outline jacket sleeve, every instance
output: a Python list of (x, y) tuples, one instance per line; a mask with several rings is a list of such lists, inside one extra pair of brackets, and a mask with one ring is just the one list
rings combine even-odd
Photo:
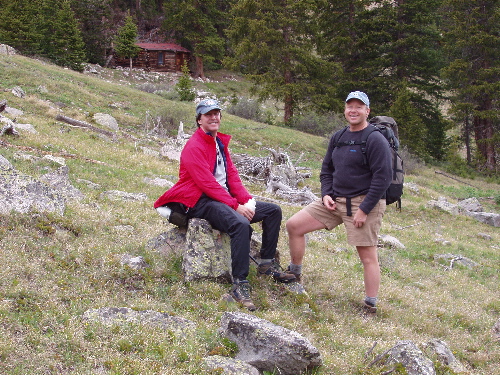
[(244, 204), (248, 202), (252, 197), (243, 184), (236, 168), (233, 163), (231, 158), (229, 152), (226, 152), (226, 167), (227, 177), (230, 194), (235, 198), (239, 204)]
[(328, 148), (323, 161), (320, 174), (321, 190), (321, 197), (324, 197), (325, 195), (329, 195), (333, 193), (333, 174), (334, 168), (332, 158), (332, 153), (334, 148), (335, 140), (335, 136), (337, 133), (331, 137)]

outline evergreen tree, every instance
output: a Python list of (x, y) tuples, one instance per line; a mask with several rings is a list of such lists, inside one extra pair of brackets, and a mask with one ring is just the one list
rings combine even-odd
[(137, 26), (134, 22), (132, 17), (129, 13), (125, 19), (124, 25), (118, 29), (117, 34), (114, 40), (115, 44), (115, 50), (119, 57), (130, 58), (130, 69), (132, 69), (132, 59), (138, 55), (140, 48), (136, 44), (137, 39), (138, 35), (138, 30)]
[(467, 1), (463, 0), (445, 0), (441, 13), (445, 15), (443, 24), (445, 43), (445, 48), (451, 60), (449, 65), (443, 71), (443, 75), (452, 90), (452, 107), (456, 117), (461, 119), (465, 127), (466, 140), (468, 135), (469, 123), (471, 123), (480, 159), (478, 164), (490, 172), (498, 171), (498, 148), (500, 141), (499, 95), (500, 89), (500, 6), (498, 1), (492, 0)]
[(173, 0), (164, 3), (164, 12), (165, 16), (164, 25), (166, 32), (182, 42), (189, 44), (196, 62), (194, 74), (195, 79), (199, 77), (204, 78), (204, 65), (211, 63), (223, 57), (225, 49), (225, 42), (222, 31), (228, 17), (229, 0), (207, 0), (202, 2), (198, 0)]
[(40, 27), (43, 39), (40, 42), (43, 55), (49, 58), (57, 64), (63, 66), (79, 71), (83, 70), (83, 63), (86, 59), (84, 48), (84, 44), (75, 15), (70, 6), (70, 0), (44, 0), (42, 7), (42, 13), (40, 19)]
[(180, 77), (178, 82), (175, 87), (176, 90), (179, 95), (181, 101), (192, 101), (196, 98), (196, 93), (193, 88), (193, 84), (190, 77), (189, 70), (186, 61), (182, 67), (183, 75)]
[[(321, 29), (319, 48), (319, 53), (329, 60), (340, 63), (343, 68), (343, 77), (332, 84), (337, 86), (337, 90), (345, 97), (346, 93), (355, 90), (365, 91), (370, 97), (372, 105), (372, 115), (387, 114), (400, 95), (407, 90), (412, 91), (411, 100), (420, 121), (412, 122), (415, 126), (427, 128), (427, 134), (436, 138), (428, 141), (434, 146), (427, 149), (428, 154), (436, 158), (441, 158), (444, 154), (439, 150), (446, 145), (445, 131), (447, 124), (438, 113), (441, 96), (439, 74), (444, 62), (440, 48), (441, 41), (437, 25), (438, 17), (436, 12), (441, 0), (403, 0), (391, 1), (325, 0), (320, 2), (321, 6), (318, 19)], [(406, 134), (417, 134), (418, 131), (405, 132), (401, 130), (401, 142), (411, 144), (419, 139), (406, 138)], [(395, 118), (403, 127), (407, 126), (405, 118)]]
[(106, 61), (106, 53), (110, 47), (111, 41), (109, 25), (112, 11), (111, 8), (111, 0), (72, 0), (72, 7), (79, 21), (81, 33), (85, 44), (85, 51), (89, 62), (98, 64), (105, 65)]
[(315, 21), (315, 3), (310, 1), (275, 0), (263, 2), (251, 0), (243, 0), (236, 3), (232, 11), (233, 19), (227, 31), (234, 55), (226, 59), (227, 66), (233, 69), (241, 69), (256, 85), (256, 90), (261, 100), (270, 97), (284, 102), (284, 122), (289, 123), (295, 111), (308, 105), (322, 106), (325, 89), (324, 82), (327, 77), (335, 74), (335, 66), (320, 59), (315, 50), (315, 36), (317, 32)]
[(23, 53), (30, 54), (37, 54), (40, 50), (38, 42), (41, 38), (39, 31), (35, 24), (38, 6), (37, 1), (29, 0), (19, 0), (15, 1), (5, 0), (1, 0), (0, 5), (2, 10), (0, 13), (0, 43), (7, 44)]

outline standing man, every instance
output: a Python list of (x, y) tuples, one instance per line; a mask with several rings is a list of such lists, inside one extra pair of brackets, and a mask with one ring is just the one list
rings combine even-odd
[(281, 267), (274, 258), (276, 252), (282, 217), (281, 208), (276, 204), (259, 201), (255, 201), (243, 185), (237, 170), (232, 161), (228, 148), (230, 136), (219, 132), (221, 117), (221, 108), (217, 100), (207, 99), (200, 102), (196, 108), (196, 122), (198, 129), (187, 142), (181, 153), (179, 176), (178, 182), (155, 202), (154, 207), (158, 208), (166, 206), (178, 212), (180, 206), (188, 218), (199, 218), (206, 219), (212, 227), (230, 236), (233, 285), (230, 294), (238, 302), (252, 312), (256, 308), (251, 299), (250, 293), (251, 289), (247, 278), (249, 271), (250, 243), (252, 231), (251, 223), (262, 222), (263, 234), (262, 247), (260, 251), (261, 258), (257, 274), (272, 276), (276, 281), (285, 282), (295, 281), (295, 276), (281, 271)]
[[(383, 135), (377, 131), (372, 132), (367, 139), (366, 145), (360, 144), (363, 132), (369, 126), (367, 118), (370, 112), (370, 104), (368, 96), (364, 92), (356, 91), (350, 93), (346, 99), (344, 114), (349, 124), (348, 128), (339, 131), (331, 139), (322, 166), (320, 177), (322, 198), (310, 204), (290, 218), (285, 224), (288, 232), (291, 260), (287, 272), (294, 274), (300, 283), (302, 271), (302, 264), (306, 248), (305, 234), (321, 229), (331, 229), (343, 223), (346, 229), (348, 243), (356, 248), (364, 269), (364, 281), (365, 291), (364, 308), (371, 313), (375, 313), (380, 282), (380, 271), (377, 252), (378, 234), (381, 226), (382, 218), (386, 208), (385, 193), (392, 180), (391, 153), (389, 144)], [(340, 148), (339, 141), (344, 146)]]

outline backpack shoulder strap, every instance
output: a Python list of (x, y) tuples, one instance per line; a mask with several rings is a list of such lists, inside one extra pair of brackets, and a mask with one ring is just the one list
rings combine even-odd
[(334, 148), (336, 148), (342, 145), (339, 141), (342, 136), (346, 131), (348, 128), (347, 126), (342, 129), (338, 131), (334, 134), (333, 139)]

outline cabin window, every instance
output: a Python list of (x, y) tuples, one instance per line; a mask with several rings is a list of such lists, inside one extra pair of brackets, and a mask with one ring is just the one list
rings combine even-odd
[(158, 65), (164, 65), (164, 54), (163, 52), (159, 52), (158, 55)]

